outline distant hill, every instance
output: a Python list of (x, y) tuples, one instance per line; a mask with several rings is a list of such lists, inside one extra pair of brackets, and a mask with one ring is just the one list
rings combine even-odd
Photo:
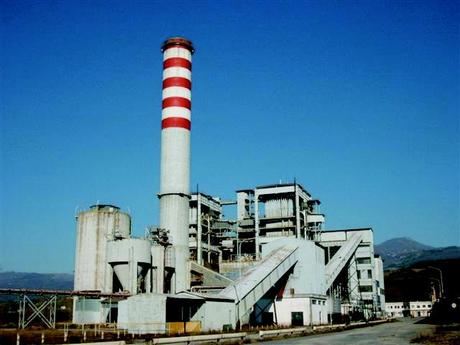
[(33, 273), (11, 272), (0, 272), (0, 288), (18, 288), (41, 289), (69, 290), (73, 290), (73, 275), (65, 273)]
[(375, 252), (380, 255), (381, 255), (384, 261), (384, 269), (394, 269), (408, 267), (419, 262), (437, 260), (456, 259), (460, 258), (460, 247), (453, 246), (441, 248), (436, 248), (422, 244), (409, 238), (403, 237), (389, 240), (375, 246)]
[(416, 251), (433, 249), (433, 247), (426, 245), (420, 243), (407, 237), (401, 237), (397, 238), (394, 238), (386, 241), (380, 244), (375, 246), (375, 250), (380, 252), (381, 254), (390, 255), (398, 255), (403, 253), (407, 253)]

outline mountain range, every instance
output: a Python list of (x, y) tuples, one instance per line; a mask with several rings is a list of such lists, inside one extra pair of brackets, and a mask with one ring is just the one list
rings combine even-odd
[(36, 289), (68, 290), (72, 290), (74, 278), (73, 274), (63, 273), (35, 273), (13, 272), (0, 272), (0, 288), (13, 288)]
[(407, 237), (401, 237), (388, 240), (380, 244), (375, 246), (375, 253), (380, 255), (384, 262), (384, 269), (388, 270), (408, 267), (417, 263), (427, 261), (431, 261), (452, 259), (456, 259), (460, 258), (460, 247), (456, 246), (453, 246), (437, 248), (422, 244)]

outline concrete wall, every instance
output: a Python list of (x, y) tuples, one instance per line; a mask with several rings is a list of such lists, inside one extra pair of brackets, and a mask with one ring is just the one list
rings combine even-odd
[(131, 231), (131, 219), (129, 214), (120, 211), (117, 207), (105, 205), (96, 206), (92, 206), (90, 210), (81, 212), (77, 215), (77, 228), (76, 241), (75, 264), (74, 290), (79, 291), (88, 291), (92, 290), (112, 293), (112, 270), (106, 259), (106, 251), (107, 239), (113, 239), (115, 235), (124, 238), (128, 238)]
[(303, 319), (303, 325), (310, 325), (327, 324), (327, 311), (326, 300), (325, 298), (305, 297), (301, 297), (295, 298), (284, 298), (281, 300), (275, 301), (269, 310), (270, 312), (274, 313), (274, 319), (279, 326), (292, 326), (292, 313), (302, 313)]
[(372, 243), (373, 243), (373, 233), (372, 229), (368, 228), (363, 228), (365, 229), (354, 229), (339, 231), (325, 231), (321, 233), (321, 241), (326, 241), (324, 242), (333, 241), (345, 241), (347, 238), (347, 233), (352, 232), (356, 233), (357, 232), (361, 233), (363, 236), (363, 242)]
[(230, 325), (234, 330), (236, 327), (236, 309), (234, 303), (213, 301), (207, 301), (202, 306), (196, 313), (192, 318), (193, 321), (201, 321), (201, 326), (203, 331), (222, 330), (224, 325)]
[(118, 309), (118, 327), (134, 333), (164, 333), (166, 329), (166, 295), (152, 294), (140, 294), (119, 302)]
[(90, 324), (105, 323), (108, 315), (108, 310), (102, 307), (101, 300), (97, 299), (89, 299), (74, 297), (73, 310), (73, 323), (78, 324)]
[(378, 256), (379, 257), (375, 257), (374, 264), (375, 262), (375, 272), (376, 276), (375, 279), (377, 298), (379, 305), (380, 305), (379, 316), (383, 316), (384, 313), (386, 309), (385, 290), (384, 277), (383, 262), (382, 258)]
[(299, 248), (299, 259), (294, 268), (293, 272), (289, 278), (284, 294), (286, 296), (292, 297), (292, 295), (309, 294), (326, 295), (325, 278), (325, 263), (324, 250), (312, 241), (290, 238), (284, 238), (267, 244), (262, 247), (262, 256), (266, 255), (275, 249), (290, 244), (296, 244)]
[(335, 232), (336, 231), (330, 232), (328, 232), (326, 231), (321, 233), (321, 241), (346, 241), (346, 235), (345, 231)]

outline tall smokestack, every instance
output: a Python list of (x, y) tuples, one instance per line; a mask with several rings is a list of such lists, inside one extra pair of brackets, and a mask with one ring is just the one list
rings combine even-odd
[(171, 293), (187, 290), (190, 286), (189, 253), (189, 226), (190, 140), (191, 118), (191, 60), (194, 49), (191, 41), (184, 38), (176, 37), (167, 40), (162, 44), (163, 60), (162, 122), (161, 143), (161, 176), (159, 197), (160, 201), (160, 227), (169, 231), (170, 240), (173, 246), (174, 264), (174, 273), (171, 279)]

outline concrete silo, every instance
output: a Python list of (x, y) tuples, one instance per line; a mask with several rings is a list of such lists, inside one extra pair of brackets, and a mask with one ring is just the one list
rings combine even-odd
[(117, 239), (129, 238), (131, 231), (131, 219), (129, 214), (121, 211), (118, 207), (110, 205), (94, 205), (88, 210), (80, 212), (77, 216), (77, 225), (76, 248), (75, 266), (74, 287), (74, 291), (91, 291), (112, 292), (112, 268), (107, 262), (107, 241)]
[(127, 291), (132, 294), (151, 292), (151, 270), (152, 266), (151, 253), (152, 244), (148, 239), (132, 238), (130, 239), (107, 241), (107, 261), (113, 269), (113, 280), (114, 284), (112, 288), (113, 292)]

